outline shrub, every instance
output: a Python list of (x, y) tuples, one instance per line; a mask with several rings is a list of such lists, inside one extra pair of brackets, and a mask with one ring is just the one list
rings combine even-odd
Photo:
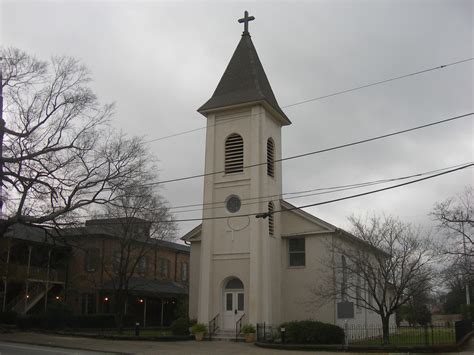
[(179, 318), (172, 322), (170, 328), (173, 335), (189, 335), (189, 329), (191, 326), (189, 319), (185, 318)]
[[(75, 315), (69, 318), (66, 325), (71, 328), (116, 328), (116, 320), (114, 314), (88, 314), (86, 315)], [(123, 315), (123, 325), (126, 327), (131, 327), (135, 325), (135, 320), (133, 316), (129, 315)]]
[(45, 314), (40, 318), (44, 320), (44, 325), (48, 329), (54, 329), (63, 328), (66, 326), (67, 322), (72, 316), (73, 312), (69, 305), (63, 304), (52, 303), (49, 304)]
[(243, 326), (241, 330), (242, 332), (242, 333), (246, 334), (255, 333), (256, 331), (255, 327), (251, 324), (247, 324)]
[(11, 325), (16, 324), (17, 317), (17, 313), (14, 311), (6, 311), (4, 312), (0, 312), (0, 324), (7, 324)]
[[(23, 330), (35, 328), (54, 329), (67, 327), (76, 329), (81, 328), (115, 328), (116, 324), (114, 314), (100, 314), (78, 315), (72, 315), (67, 312), (59, 312), (56, 310), (55, 310), (40, 314), (24, 315), (19, 315), (16, 322), (18, 327)], [(134, 318), (127, 314), (124, 318), (124, 326), (134, 326)]]
[(204, 333), (208, 330), (207, 329), (206, 325), (201, 323), (196, 323), (198, 324), (194, 324), (191, 328), (191, 332), (194, 334), (199, 333)]
[(45, 314), (35, 314), (33, 315), (18, 315), (17, 318), (16, 323), (18, 328), (22, 330), (25, 330), (33, 328), (47, 328), (47, 319)]
[(284, 327), (286, 332), (286, 340), (288, 343), (309, 344), (342, 344), (344, 341), (344, 330), (337, 326), (316, 321), (307, 320), (305, 321), (294, 321), (282, 324), (281, 327)]
[(470, 304), (470, 305), (463, 304), (462, 306), (461, 304), (461, 311), (463, 318), (464, 319), (466, 320), (471, 319), (473, 322), (474, 320), (474, 304)]

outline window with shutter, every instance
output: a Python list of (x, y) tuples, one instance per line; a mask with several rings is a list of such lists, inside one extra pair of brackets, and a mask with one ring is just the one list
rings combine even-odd
[(241, 136), (237, 134), (232, 134), (228, 136), (225, 142), (225, 173), (227, 174), (241, 172), (243, 171), (243, 165), (244, 149), (243, 140)]
[(274, 213), (273, 215), (274, 207), (273, 202), (270, 201), (268, 204), (268, 214), (269, 212), (268, 220), (269, 234), (270, 236), (274, 236)]
[(271, 177), (274, 177), (274, 143), (272, 139), (270, 137), (267, 141), (267, 175)]

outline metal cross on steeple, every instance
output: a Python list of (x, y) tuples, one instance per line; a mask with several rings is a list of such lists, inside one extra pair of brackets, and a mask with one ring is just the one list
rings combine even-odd
[(245, 11), (244, 13), (244, 17), (238, 20), (239, 23), (244, 23), (244, 30), (243, 34), (249, 34), (248, 29), (248, 23), (256, 18), (253, 16), (248, 17), (248, 11)]

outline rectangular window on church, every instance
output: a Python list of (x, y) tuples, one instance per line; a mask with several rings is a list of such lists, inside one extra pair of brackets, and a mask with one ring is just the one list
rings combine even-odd
[(299, 266), (305, 266), (305, 238), (292, 238), (288, 240), (289, 246), (288, 245), (289, 256), (289, 265), (290, 267)]

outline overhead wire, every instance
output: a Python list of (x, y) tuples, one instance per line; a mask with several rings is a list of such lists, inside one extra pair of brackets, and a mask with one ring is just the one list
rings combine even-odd
[[(272, 214), (281, 213), (299, 209), (303, 209), (337, 202), (351, 199), (369, 195), (405, 186), (449, 174), (474, 166), (474, 163), (469, 163), (458, 167), (420, 178), (406, 182), (360, 193), (356, 194), (319, 202), (277, 210), (273, 210)], [(164, 223), (187, 222), (210, 220), (220, 220), (229, 218), (252, 217), (256, 217), (263, 214), (260, 212), (258, 213), (254, 213), (220, 216), (196, 218), (175, 219), (161, 220), (156, 221), (153, 223)], [(133, 223), (151, 223), (148, 221), (138, 221)]]
[[(382, 179), (360, 183), (343, 185), (325, 188), (317, 188), (308, 190), (284, 193), (271, 195), (247, 198), (242, 198), (241, 201), (252, 201), (254, 202), (241, 203), (242, 206), (258, 204), (262, 202), (268, 202), (272, 201), (276, 198), (280, 199), (284, 197), (286, 200), (327, 194), (344, 191), (393, 182), (422, 176), (448, 170), (469, 164), (469, 162), (448, 167), (409, 175), (395, 178)], [(218, 202), (213, 202), (209, 203), (173, 206), (168, 209), (174, 213), (183, 213), (217, 209), (224, 207), (225, 201), (220, 201)], [(182, 208), (198, 207), (199, 206), (203, 207), (198, 209), (176, 210)], [(210, 207), (205, 207), (203, 206), (212, 206)], [(288, 197), (284, 196), (291, 195)]]
[[(316, 101), (347, 93), (390, 82), (410, 77), (445, 68), (474, 60), (474, 57), (473, 57), (453, 62), (406, 74), (359, 86), (335, 92), (317, 97), (304, 100), (283, 106), (280, 107), (283, 109), (292, 107), (310, 102)], [(145, 141), (145, 143), (150, 143), (167, 139), (187, 134), (198, 131), (203, 130), (207, 128), (207, 126), (203, 126), (201, 127), (176, 133), (168, 135)], [(226, 122), (244, 117), (248, 117), (248, 115), (241, 115), (239, 116), (235, 116), (228, 120)], [(216, 122), (212, 126), (216, 126), (225, 122)]]
[[(429, 123), (385, 134), (364, 139), (317, 150), (291, 156), (274, 160), (274, 163), (281, 162), (313, 155), (349, 147), (382, 139), (433, 126), (449, 122), (470, 116), (474, 114), (474, 112), (468, 113)], [(225, 173), (225, 169), (217, 171), (176, 178), (143, 184), (142, 186), (149, 186), (176, 182)], [(267, 162), (262, 162), (243, 166), (244, 169), (265, 165), (267, 165)]]

